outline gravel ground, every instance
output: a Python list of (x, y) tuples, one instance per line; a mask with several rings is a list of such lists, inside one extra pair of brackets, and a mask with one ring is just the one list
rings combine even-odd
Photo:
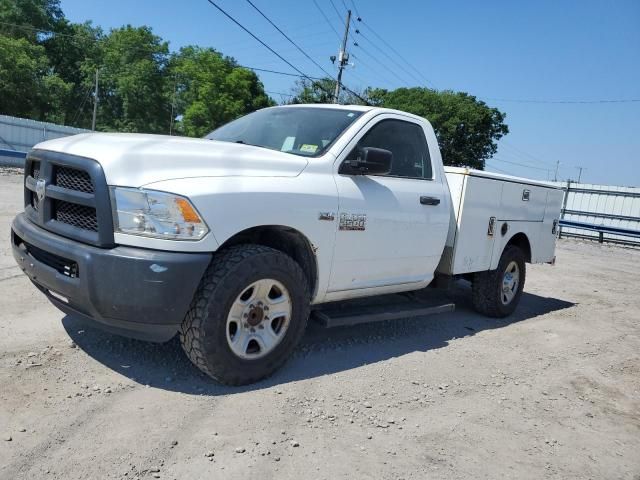
[(0, 230), (5, 232), (0, 251), (0, 479), (169, 478), (261, 478), (366, 479), (547, 478), (640, 479), (640, 300), (638, 296), (640, 251), (564, 240), (559, 242), (557, 266), (531, 266), (520, 310), (505, 321), (482, 318), (469, 307), (469, 286), (462, 285), (450, 294), (459, 307), (451, 314), (326, 331), (313, 324), (291, 361), (271, 379), (244, 388), (226, 388), (202, 376), (184, 357), (177, 342), (155, 345), (117, 337), (94, 329), (54, 309), (12, 262), (7, 235), (11, 218), (22, 208), (21, 176), (4, 171), (0, 176)]

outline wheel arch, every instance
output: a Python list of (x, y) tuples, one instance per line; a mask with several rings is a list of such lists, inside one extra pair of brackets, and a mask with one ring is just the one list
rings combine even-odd
[(506, 249), (510, 245), (516, 246), (521, 249), (525, 256), (525, 261), (531, 264), (532, 258), (531, 244), (527, 235), (523, 232), (518, 232), (509, 239), (504, 248)]
[(219, 250), (238, 244), (248, 243), (266, 246), (285, 253), (300, 265), (308, 280), (311, 298), (315, 297), (318, 286), (318, 264), (314, 246), (307, 236), (295, 228), (281, 225), (263, 225), (245, 229), (236, 233), (227, 239), (220, 245)]

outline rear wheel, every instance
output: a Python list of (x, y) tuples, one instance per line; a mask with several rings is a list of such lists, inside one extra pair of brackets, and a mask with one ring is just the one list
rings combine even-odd
[(524, 254), (521, 249), (513, 245), (509, 245), (504, 250), (496, 270), (475, 273), (472, 282), (473, 305), (478, 312), (491, 317), (505, 317), (513, 313), (519, 302), (524, 287), (526, 271)]
[(199, 369), (224, 384), (237, 385), (252, 383), (268, 376), (283, 364), (294, 349), (304, 332), (309, 314), (309, 295), (306, 277), (300, 266), (292, 259), (278, 250), (258, 245), (239, 245), (217, 253), (203, 278), (181, 327), (180, 338), (183, 348), (190, 359)]

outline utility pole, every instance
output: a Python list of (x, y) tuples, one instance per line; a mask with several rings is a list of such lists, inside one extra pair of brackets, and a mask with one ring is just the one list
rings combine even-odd
[(98, 101), (98, 97), (99, 75), (99, 69), (96, 69), (95, 80), (94, 101), (93, 111), (92, 124), (92, 131), (95, 131)]
[(579, 173), (577, 183), (580, 183), (581, 179), (582, 171), (587, 169), (586, 168), (586, 167), (579, 166), (575, 167), (579, 170)]
[(560, 163), (559, 159), (556, 163), (555, 175), (554, 176), (554, 181), (557, 181), (558, 179), (558, 172)]
[(345, 27), (345, 31), (338, 57), (338, 72), (334, 95), (333, 103), (339, 103), (339, 96), (341, 85), (342, 76), (343, 70), (348, 63), (348, 53), (346, 52), (346, 48), (348, 37), (350, 22), (351, 14), (351, 10), (348, 10), (346, 20)]

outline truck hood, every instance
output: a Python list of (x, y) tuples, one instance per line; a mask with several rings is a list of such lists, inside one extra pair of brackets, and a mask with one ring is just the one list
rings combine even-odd
[(115, 185), (139, 187), (150, 183), (177, 178), (237, 176), (268, 177), (291, 177), (299, 175), (309, 162), (304, 158), (291, 154), (243, 144), (170, 136), (143, 134), (109, 133), (88, 133), (51, 140), (36, 145), (34, 149), (48, 150), (96, 159), (102, 165), (108, 185)]

